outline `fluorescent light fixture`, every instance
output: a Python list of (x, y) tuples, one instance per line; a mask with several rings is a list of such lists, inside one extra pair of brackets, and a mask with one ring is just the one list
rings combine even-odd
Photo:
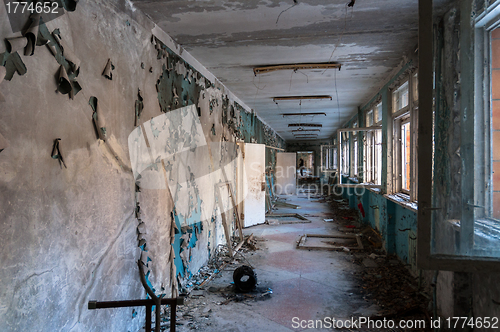
[(326, 113), (322, 112), (311, 112), (309, 113), (282, 113), (283, 117), (290, 116), (309, 116), (322, 115), (326, 116)]
[(291, 131), (292, 133), (299, 132), (318, 132), (321, 130), (319, 129), (296, 129)]
[(332, 100), (332, 96), (328, 95), (314, 95), (312, 96), (283, 96), (273, 97), (273, 101), (276, 102), (280, 100), (280, 101), (299, 100), (320, 100), (327, 99)]
[(312, 123), (292, 123), (287, 125), (289, 126), (287, 127), (322, 127), (322, 124)]
[(254, 75), (275, 71), (282, 70), (292, 70), (296, 71), (299, 70), (322, 69), (341, 69), (341, 64), (334, 62), (327, 62), (323, 63), (306, 63), (290, 64), (272, 65), (253, 67)]

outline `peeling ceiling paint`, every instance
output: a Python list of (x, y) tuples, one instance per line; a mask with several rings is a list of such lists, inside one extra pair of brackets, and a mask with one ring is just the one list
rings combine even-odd
[[(318, 0), (299, 1), (294, 7), (294, 1), (226, 0), (185, 1), (137, 0), (132, 3), (148, 15), (153, 21), (200, 62), (249, 107), (288, 141), (295, 140), (287, 123), (294, 122), (320, 121), (324, 124), (317, 139), (326, 139), (357, 112), (358, 107), (369, 101), (401, 62), (416, 49), (418, 30), (418, 0), (369, 0), (358, 2), (352, 7), (347, 7), (347, 0), (324, 1)], [(252, 68), (260, 65), (339, 61), (343, 69), (286, 71), (280, 71), (254, 76)], [(317, 101), (291, 101), (275, 103), (272, 98), (277, 96), (316, 95), (331, 95), (333, 100)], [(324, 112), (328, 115), (322, 119), (297, 116), (283, 118), (282, 113), (298, 113), (311, 111)], [(444, 6), (449, 0), (435, 1), (436, 6)]]

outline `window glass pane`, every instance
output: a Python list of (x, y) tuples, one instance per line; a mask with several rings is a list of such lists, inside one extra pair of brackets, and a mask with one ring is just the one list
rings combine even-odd
[(366, 127), (369, 127), (373, 125), (373, 110), (369, 110), (366, 115)]
[[(463, 95), (486, 98), (481, 102), (461, 104), (459, 115), (463, 114), (465, 108), (472, 104), (474, 113), (455, 122), (450, 123), (449, 116), (455, 113), (442, 108), (444, 102), (438, 107), (435, 116), (435, 139), (434, 172), (432, 208), (432, 233), (431, 254), (460, 256), (465, 257), (500, 258), (500, 170), (498, 166), (500, 159), (500, 127), (499, 123), (500, 81), (497, 77), (500, 73), (500, 30), (485, 31), (479, 26), (475, 32), (485, 38), (474, 49), (477, 59), (474, 79), (483, 84), (475, 84), (473, 88), (463, 91)], [(463, 72), (462, 81), (472, 80), (471, 75)], [(453, 134), (456, 130), (473, 134), (457, 136)], [(454, 158), (446, 159), (446, 154), (456, 150)], [(482, 64), (489, 64), (490, 68), (485, 72)], [(487, 43), (491, 47), (480, 47)]]
[(354, 145), (353, 150), (354, 148), (353, 155), (354, 153), (353, 170), (353, 176), (357, 176), (358, 174), (358, 141), (356, 137), (354, 140)]
[(365, 182), (372, 182), (373, 180), (373, 176), (372, 172), (373, 168), (373, 155), (372, 151), (373, 141), (373, 133), (371, 132), (367, 132), (364, 138), (365, 142), (363, 152), (364, 152), (364, 156), (363, 179)]
[(382, 119), (382, 103), (379, 103), (375, 108), (375, 122), (377, 123), (381, 121)]
[(401, 164), (402, 178), (402, 189), (406, 190), (410, 190), (410, 150), (411, 152), (410, 145), (410, 123), (408, 122), (401, 125), (401, 160), (402, 166)]
[(412, 79), (413, 79), (413, 99), (414, 101), (418, 100), (418, 73), (415, 73)]
[(337, 161), (337, 148), (334, 148), (333, 151), (333, 169), (337, 169), (338, 168)]
[(397, 89), (393, 94), (394, 102), (393, 112), (396, 112), (402, 109), (407, 106), (408, 106), (408, 99), (409, 95), (408, 86), (408, 82), (405, 82), (402, 86)]
[(374, 176), (375, 174), (375, 183), (379, 185), (381, 184), (381, 180), (382, 158), (382, 132), (381, 130), (377, 130), (376, 132), (375, 130), (375, 143), (374, 150), (375, 160), (374, 164), (375, 170)]

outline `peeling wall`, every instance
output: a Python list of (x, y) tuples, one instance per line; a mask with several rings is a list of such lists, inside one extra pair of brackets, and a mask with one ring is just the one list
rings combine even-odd
[[(147, 279), (157, 294), (174, 294), (185, 285), (187, 279), (205, 263), (216, 246), (225, 242), (220, 217), (214, 202), (212, 219), (200, 220), (201, 191), (214, 188), (198, 188), (200, 195), (192, 197), (189, 216), (176, 213), (175, 205), (187, 197), (177, 197), (165, 189), (137, 188), (131, 169), (127, 138), (136, 127), (163, 113), (188, 105), (195, 105), (207, 142), (212, 143), (210, 152), (189, 171), (196, 175), (198, 163), (220, 168), (234, 158), (237, 151), (221, 143), (242, 141), (260, 143), (284, 148), (284, 141), (245, 106), (240, 104), (211, 77), (207, 78), (187, 62), (152, 34), (154, 26), (145, 16), (118, 1), (80, 1), (74, 12), (67, 13), (40, 26), (40, 36), (50, 39), (51, 46), (38, 45), (33, 56), (3, 54), (1, 64), (7, 66), (10, 81), (0, 82), (0, 90), (5, 99), (0, 105), (0, 132), (10, 145), (0, 153), (0, 225), (1, 256), (0, 279), (3, 285), (0, 294), (0, 330), (5, 331), (138, 331), (144, 322), (144, 308), (87, 311), (88, 300), (113, 300), (145, 298), (146, 294), (140, 283), (137, 259), (147, 264)], [(3, 39), (22, 35), (11, 31), (4, 6), (0, 4), (0, 35)], [(52, 153), (53, 141), (59, 138), (60, 153)], [(109, 59), (112, 70), (102, 76)], [(183, 227), (183, 218), (190, 221), (191, 227)], [(227, 176), (234, 179), (236, 173), (233, 169)], [(67, 74), (61, 79), (61, 65)], [(58, 155), (63, 157), (64, 164), (59, 162)]]

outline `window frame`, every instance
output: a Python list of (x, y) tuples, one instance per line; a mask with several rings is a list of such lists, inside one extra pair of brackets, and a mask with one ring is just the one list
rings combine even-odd
[[(367, 131), (364, 137), (364, 147), (363, 151), (364, 157), (364, 176), (363, 178), (364, 182), (381, 185), (382, 165), (382, 131)], [(366, 126), (367, 128), (376, 127), (382, 127), (382, 102), (380, 97), (365, 111)], [(367, 121), (369, 113), (371, 113), (371, 125), (368, 120)], [(379, 112), (381, 116), (379, 121), (375, 122), (377, 118)], [(377, 143), (377, 138), (380, 141)]]
[(336, 144), (331, 144), (333, 145), (321, 145), (321, 171), (324, 172), (336, 172), (338, 169), (338, 155), (337, 150), (338, 148)]
[[(428, 130), (433, 127), (433, 43), (427, 42), (433, 39), (433, 12), (431, 0), (419, 0), (419, 80), (418, 91), (420, 108), (418, 117), (419, 125), (418, 167), (419, 171), (418, 183), (419, 187), (418, 198), (419, 204), (417, 230), (417, 265), (419, 269), (471, 272), (500, 272), (500, 259), (480, 255), (473, 256), (464, 254), (463, 247), (466, 251), (474, 239), (469, 230), (474, 231), (474, 216), (475, 206), (467, 209), (462, 207), (459, 239), (461, 252), (450, 254), (432, 254), (432, 244), (435, 240), (432, 234), (433, 226), (433, 209), (438, 211), (439, 207), (433, 207), (433, 164), (433, 152), (434, 130)], [(500, 22), (500, 1), (497, 0), (476, 17), (476, 25), (471, 25), (471, 15), (474, 11), (472, 1), (460, 1), (460, 29), (461, 89), (461, 112), (467, 114), (475, 114), (461, 120), (461, 148), (462, 176), (473, 176), (475, 180), (481, 178), (481, 172), (474, 168), (474, 161), (478, 159), (474, 153), (477, 133), (474, 129), (484, 115), (488, 98), (480, 98), (482, 91), (491, 91), (488, 86), (484, 86), (485, 62), (489, 68), (489, 62), (484, 60), (484, 56), (489, 49), (489, 45), (485, 45), (485, 25), (494, 20)], [(465, 205), (477, 198), (476, 182), (462, 180), (462, 200)], [(464, 175), (469, 169), (471, 174)], [(482, 187), (486, 182), (481, 182)]]
[[(353, 159), (349, 157), (351, 156), (344, 155), (344, 150), (340, 149), (345, 145), (349, 144), (349, 137), (360, 132), (377, 131), (382, 131), (382, 126), (374, 126), (370, 127), (366, 127), (358, 128), (360, 127), (352, 128), (343, 128), (337, 130), (337, 137), (338, 151), (342, 151), (339, 160), (348, 159)], [(336, 186), (341, 187), (354, 187), (359, 188), (363, 187), (368, 188), (381, 188), (381, 185), (371, 183), (367, 183), (349, 184), (342, 183), (342, 176), (337, 176), (337, 182)], [(353, 153), (348, 147), (347, 150), (348, 154)], [(348, 137), (344, 140), (342, 137), (344, 136)], [(349, 174), (340, 174), (345, 176)], [(345, 165), (339, 165), (342, 167)], [(348, 164), (351, 165), (351, 163)]]
[[(401, 83), (391, 90), (391, 97), (392, 107), (391, 111), (393, 126), (393, 154), (392, 163), (394, 172), (388, 175), (393, 177), (393, 186), (390, 194), (399, 194), (410, 202), (416, 202), (418, 195), (418, 174), (417, 170), (418, 152), (418, 99), (415, 98), (418, 94), (415, 89), (415, 77), (418, 81), (418, 70), (416, 69), (406, 74), (402, 79)], [(403, 140), (402, 133), (402, 125), (410, 122), (410, 158), (409, 163), (410, 171), (410, 186), (408, 189), (403, 187), (403, 165), (402, 144)], [(408, 105), (396, 110), (397, 104), (397, 95), (404, 86), (407, 90)]]

